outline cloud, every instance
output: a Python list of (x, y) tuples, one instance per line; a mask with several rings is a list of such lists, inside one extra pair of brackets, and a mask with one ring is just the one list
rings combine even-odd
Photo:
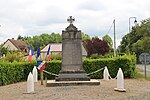
[[(1, 5), (0, 14), (0, 25), (2, 25), (2, 27), (0, 27), (0, 44), (9, 38), (16, 38), (19, 34), (23, 36), (30, 36), (39, 35), (43, 33), (59, 32), (60, 34), (62, 30), (64, 30), (68, 25), (68, 24), (66, 20), (70, 15), (74, 16), (76, 21), (75, 21), (74, 25), (80, 30), (89, 35), (93, 36), (97, 36), (101, 37), (105, 35), (108, 31), (114, 19), (116, 20), (116, 36), (118, 40), (121, 40), (121, 37), (127, 33), (128, 29), (129, 17), (137, 17), (138, 22), (149, 17), (150, 13), (150, 4), (149, 0), (144, 0), (143, 2), (136, 0), (112, 0), (114, 1), (106, 0), (77, 0), (73, 1), (69, 0), (1, 0), (0, 7)], [(108, 33), (113, 39), (113, 27), (110, 32)]]
[(107, 9), (105, 5), (101, 2), (98, 0), (88, 0), (83, 2), (76, 8), (79, 10), (85, 10), (98, 11), (102, 10)]

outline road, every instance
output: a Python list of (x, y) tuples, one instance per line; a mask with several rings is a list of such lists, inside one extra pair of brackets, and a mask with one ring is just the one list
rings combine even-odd
[[(145, 70), (145, 65), (137, 64), (137, 66), (136, 67), (143, 70), (143, 75)], [(150, 65), (146, 65), (146, 73), (149, 74), (150, 74)]]

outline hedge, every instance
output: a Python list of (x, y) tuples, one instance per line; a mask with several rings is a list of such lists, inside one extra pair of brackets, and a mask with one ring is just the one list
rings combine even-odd
[[(133, 78), (135, 74), (136, 62), (136, 57), (133, 55), (123, 55), (125, 56), (121, 56), (114, 58), (110, 58), (92, 59), (84, 59), (83, 63), (83, 67), (86, 72), (86, 73), (90, 73), (106, 66), (108, 67), (109, 72), (112, 77), (115, 77), (119, 68), (122, 68), (125, 78)], [(27, 62), (12, 62), (14, 63), (6, 62), (1, 62), (0, 65), (0, 86), (3, 85), (14, 83), (27, 80), (27, 75), (28, 77), (29, 72), (31, 72), (33, 68), (36, 64), (36, 62), (29, 63)], [(51, 72), (57, 74), (58, 74), (61, 68), (61, 61), (56, 60), (52, 60), (52, 61), (46, 63), (46, 71)], [(90, 78), (98, 79), (99, 78), (103, 78), (103, 71), (101, 71), (92, 75), (90, 75)], [(49, 79), (53, 79), (56, 77), (51, 75), (44, 73), (44, 77), (46, 77)], [(39, 74), (39, 71), (38, 72)]]
[(30, 72), (35, 64), (36, 63), (21, 62), (16, 62), (12, 63), (8, 62), (1, 62), (0, 65), (0, 85), (4, 85), (18, 82), (26, 80), (29, 72)]
[[(135, 74), (136, 62), (136, 57), (133, 55), (129, 55), (131, 56), (124, 55), (126, 56), (121, 56), (114, 58), (109, 58), (105, 59), (107, 58), (97, 59), (88, 59), (84, 60), (83, 64), (84, 70), (88, 73), (90, 73), (102, 68), (106, 66), (107, 66), (109, 72), (111, 77), (113, 78), (116, 77), (118, 70), (120, 67), (123, 71), (125, 79), (126, 78), (134, 78)], [(90, 78), (96, 78), (94, 79), (103, 78), (103, 71), (101, 71), (92, 75), (90, 75)]]

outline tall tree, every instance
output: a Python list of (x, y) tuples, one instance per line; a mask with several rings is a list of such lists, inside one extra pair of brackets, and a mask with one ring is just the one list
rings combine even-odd
[(137, 58), (138, 57), (140, 53), (145, 52), (150, 53), (150, 41), (149, 43), (150, 39), (150, 18), (144, 20), (140, 23), (142, 24), (138, 24), (134, 27), (132, 27), (132, 31), (123, 37), (121, 42), (120, 49), (121, 52), (135, 52), (137, 54)]
[(20, 35), (18, 35), (17, 40), (24, 40), (24, 38)]
[(40, 44), (40, 48), (42, 48), (49, 44), (50, 43), (61, 43), (62, 39), (61, 35), (58, 33), (54, 33), (48, 34), (44, 33), (39, 36), (27, 37), (23, 37), (20, 35), (18, 36), (18, 40), (19, 39), (26, 42), (27, 44), (32, 46), (34, 50), (37, 50), (37, 45)]
[(82, 41), (90, 39), (90, 36), (89, 35), (82, 32), (81, 31)]
[(113, 42), (111, 38), (107, 33), (106, 35), (102, 37), (103, 40), (107, 42), (110, 48), (112, 48)]

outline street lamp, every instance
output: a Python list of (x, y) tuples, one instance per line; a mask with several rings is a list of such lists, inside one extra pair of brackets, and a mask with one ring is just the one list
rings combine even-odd
[(130, 17), (129, 20), (129, 33), (131, 31), (130, 26), (130, 21), (131, 19), (135, 19), (134, 22), (135, 26), (137, 23), (136, 17)]

